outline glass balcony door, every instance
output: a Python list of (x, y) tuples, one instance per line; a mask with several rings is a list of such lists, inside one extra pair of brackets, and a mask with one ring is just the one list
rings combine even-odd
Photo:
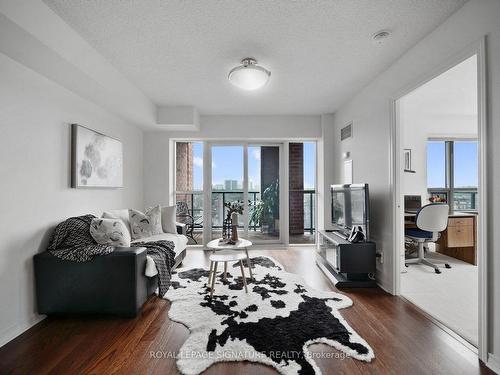
[(253, 243), (266, 242), (281, 242), (280, 201), (280, 169), (281, 145), (251, 145), (244, 143), (237, 144), (210, 144), (211, 169), (210, 216), (211, 223), (208, 239), (221, 238), (224, 221), (227, 217), (227, 209), (224, 204), (236, 201), (242, 202), (244, 207), (244, 215), (239, 215), (238, 222), (239, 236), (250, 239)]
[(248, 205), (247, 238), (254, 242), (280, 242), (281, 238), (280, 201), (281, 192), (280, 177), (280, 167), (281, 145), (248, 145), (248, 177), (247, 181), (248, 189)]
[[(227, 217), (228, 210), (225, 206), (226, 203), (237, 201), (244, 203), (245, 190), (244, 181), (244, 145), (213, 145), (211, 148), (211, 157), (212, 161), (211, 170), (212, 179), (211, 204), (211, 239), (221, 238), (224, 221)], [(242, 218), (240, 218), (238, 227), (243, 235), (245, 229)]]
[(176, 141), (175, 156), (175, 190), (174, 199), (178, 206), (177, 220), (187, 224), (190, 245), (203, 245), (214, 239), (221, 238), (224, 220), (227, 216), (226, 202), (240, 201), (244, 204), (244, 214), (239, 216), (238, 229), (239, 235), (256, 243), (310, 244), (315, 242), (316, 222), (316, 162), (316, 142), (259, 143), (212, 141)]

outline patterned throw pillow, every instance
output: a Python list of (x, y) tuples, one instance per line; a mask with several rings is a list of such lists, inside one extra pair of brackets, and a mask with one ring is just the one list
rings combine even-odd
[(129, 214), (128, 209), (120, 209), (116, 210), (111, 210), (103, 212), (103, 213), (101, 217), (105, 218), (118, 219), (122, 220), (129, 232), (130, 232)]
[(172, 233), (176, 234), (177, 232), (176, 221), (176, 207), (175, 205), (173, 206), (165, 206), (161, 207), (161, 219), (163, 232), (168, 233)]
[(144, 213), (133, 209), (129, 209), (129, 219), (131, 230), (131, 235), (133, 240), (152, 236), (154, 235), (163, 233), (161, 221), (161, 208), (159, 205), (154, 207), (150, 208)]
[(120, 246), (129, 247), (131, 240), (130, 234), (128, 230), (122, 220), (118, 219), (95, 218), (91, 220), (90, 230), (90, 234), (98, 244), (109, 244), (115, 246)]

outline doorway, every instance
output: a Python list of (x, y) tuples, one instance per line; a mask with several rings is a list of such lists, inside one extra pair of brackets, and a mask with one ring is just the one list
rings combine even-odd
[[(482, 40), (477, 46), (461, 55), (424, 81), (420, 82), (394, 99), (393, 155), (394, 211), (394, 266), (395, 294), (403, 296), (422, 310), (433, 320), (463, 342), (478, 349), (479, 358), (485, 361), (487, 352), (486, 259), (486, 161), (485, 136), (484, 44)], [(416, 238), (423, 232), (419, 226), (423, 220), (418, 218), (423, 206), (430, 205), (446, 205), (449, 209), (444, 215), (445, 227), (431, 236), (427, 227), (428, 239)], [(426, 262), (415, 264), (417, 257), (425, 258)], [(419, 242), (425, 243), (419, 248)]]

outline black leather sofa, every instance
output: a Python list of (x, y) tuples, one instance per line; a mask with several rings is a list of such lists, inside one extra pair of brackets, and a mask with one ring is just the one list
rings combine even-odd
[[(79, 263), (60, 259), (47, 252), (40, 253), (34, 256), (37, 305), (39, 313), (48, 315), (61, 314), (112, 314), (129, 317), (135, 317), (148, 297), (157, 289), (157, 277), (146, 277), (144, 273), (146, 265), (146, 248), (134, 247), (122, 247), (107, 255), (95, 257), (92, 261)], [(180, 264), (186, 255), (185, 249), (175, 257), (176, 262), (174, 268)]]

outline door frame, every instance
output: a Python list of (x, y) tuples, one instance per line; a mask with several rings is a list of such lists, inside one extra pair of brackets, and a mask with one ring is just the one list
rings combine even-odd
[(458, 54), (447, 60), (443, 64), (392, 97), (390, 101), (391, 111), (391, 128), (390, 151), (391, 158), (390, 169), (390, 181), (392, 201), (393, 245), (393, 294), (401, 295), (400, 251), (404, 238), (403, 232), (404, 224), (404, 209), (401, 195), (402, 165), (401, 157), (402, 153), (401, 131), (399, 125), (399, 99), (458, 64), (475, 55), (477, 56), (478, 122), (479, 165), (478, 188), (479, 197), (477, 233), (478, 275), (479, 280), (478, 302), (479, 306), (478, 319), (479, 330), (478, 345), (478, 358), (486, 363), (488, 355), (488, 282), (487, 267), (488, 263), (487, 244), (487, 229), (488, 209), (487, 198), (487, 116), (486, 105), (487, 101), (486, 94), (486, 49), (485, 36), (470, 45)]

